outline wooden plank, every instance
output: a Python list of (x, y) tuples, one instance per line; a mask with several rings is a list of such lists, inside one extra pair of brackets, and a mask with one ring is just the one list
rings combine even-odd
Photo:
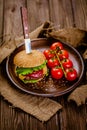
[(52, 130), (50, 129), (55, 130), (60, 130), (60, 123), (59, 125), (60, 119), (58, 117), (58, 113), (56, 113), (47, 123), (47, 130)]
[(28, 130), (47, 130), (46, 127), (46, 123), (44, 122), (42, 122), (38, 120), (34, 117), (30, 116), (30, 123), (29, 127), (30, 129)]
[(73, 18), (72, 5), (70, 0), (64, 1), (66, 0), (60, 0), (62, 1), (56, 0), (55, 1), (49, 0), (49, 5), (50, 9), (49, 13), (50, 11), (50, 19), (54, 24), (54, 26), (58, 29), (66, 27), (70, 27), (73, 26)]
[(87, 113), (86, 109), (87, 105), (86, 104), (80, 107), (77, 106), (74, 102), (68, 103), (66, 98), (64, 95), (65, 100), (64, 102), (62, 98), (61, 102), (62, 100), (61, 104), (63, 105), (63, 111), (59, 113), (61, 122), (61, 126), (60, 124), (61, 127), (61, 130), (63, 129), (64, 130), (86, 130), (86, 119)]
[[(23, 29), (22, 25), (21, 14), (20, 7), (25, 6), (25, 0), (5, 0), (4, 3), (4, 34), (9, 35), (9, 33), (12, 38), (18, 37), (22, 35), (23, 35)], [(10, 37), (6, 37), (8, 41), (9, 38)]]
[(81, 3), (84, 16), (85, 22), (85, 28), (83, 29), (87, 30), (87, 0), (81, 0)]
[(1, 36), (0, 41), (0, 46), (2, 43), (2, 37), (1, 37), (3, 34), (3, 0), (0, 0), (0, 38)]
[[(0, 0), (0, 36), (4, 35), (3, 34), (3, 0)], [(0, 130), (1, 128), (1, 106), (2, 102), (1, 93), (0, 95)], [(3, 38), (1, 36), (0, 41), (0, 46), (2, 44), (2, 40)], [(1, 73), (1, 69), (0, 67), (0, 71)]]
[(47, 130), (47, 126), (46, 122), (40, 122), (38, 119), (37, 124), (37, 130)]
[[(77, 107), (75, 103), (74, 106), (72, 102), (71, 104), (67, 104), (66, 108), (67, 114), (66, 112), (67, 116), (67, 123), (68, 129), (72, 130), (75, 129), (82, 130), (86, 130), (86, 116), (85, 105), (80, 107)], [(72, 123), (69, 123), (70, 122)]]
[(49, 19), (49, 8), (48, 1), (46, 0), (41, 0), (43, 1), (39, 0), (27, 0), (28, 17), (29, 27), (30, 33), (32, 31), (46, 21), (50, 20)]
[(74, 16), (74, 21), (75, 19), (74, 23), (75, 21), (75, 26), (81, 29), (87, 29), (87, 1), (85, 0), (72, 0), (72, 4)]
[(1, 129), (0, 130), (5, 130), (3, 129), (8, 130), (9, 127), (9, 130), (13, 130), (11, 129), (16, 130), (21, 130), (19, 129), (24, 130), (24, 129), (28, 130), (29, 128), (29, 115), (25, 113), (19, 109), (15, 108), (14, 110), (14, 108), (11, 104), (4, 100), (2, 100), (3, 102), (2, 101), (3, 105), (1, 103), (1, 111), (2, 109), (1, 118)]

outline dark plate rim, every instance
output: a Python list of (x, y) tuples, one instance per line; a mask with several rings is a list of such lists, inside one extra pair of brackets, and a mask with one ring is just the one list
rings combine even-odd
[[(69, 44), (64, 42), (60, 41), (61, 42), (73, 49), (77, 54), (80, 58), (82, 66), (82, 70), (81, 75), (80, 75), (78, 80), (76, 80), (78, 81), (74, 83), (76, 84), (74, 84), (70, 87), (66, 89), (61, 92), (56, 92), (49, 94), (51, 93), (45, 93), (41, 94), (43, 93), (39, 94), (41, 93), (31, 92), (22, 88), (20, 88), (20, 86), (16, 83), (15, 82), (12, 78), (9, 72), (8, 68), (9, 60), (10, 56), (8, 56), (6, 63), (6, 71), (9, 78), (14, 85), (21, 90), (29, 94), (40, 96), (47, 97), (52, 97), (61, 96), (73, 90), (79, 85), (83, 78), (84, 72), (84, 62), (83, 58), (79, 52), (73, 47)], [(47, 40), (47, 38), (41, 38), (37, 39), (31, 40), (33, 42), (34, 41), (43, 40)], [(22, 43), (19, 45), (18, 46), (16, 49), (17, 49), (25, 44), (23, 43)]]

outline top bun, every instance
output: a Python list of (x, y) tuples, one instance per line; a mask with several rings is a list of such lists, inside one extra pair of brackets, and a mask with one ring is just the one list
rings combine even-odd
[(27, 55), (25, 50), (24, 50), (22, 51), (21, 51), (15, 55), (14, 60), (15, 61), (13, 61), (16, 66), (21, 67), (27, 68), (32, 67), (41, 66), (39, 65), (43, 64), (46, 59), (43, 53), (37, 50), (32, 50), (32, 52), (28, 54)]

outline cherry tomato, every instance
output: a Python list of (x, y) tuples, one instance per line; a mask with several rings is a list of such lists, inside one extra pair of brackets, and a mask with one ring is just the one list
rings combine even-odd
[(52, 44), (50, 48), (53, 50), (57, 50), (55, 49), (59, 50), (62, 50), (63, 48), (63, 47), (62, 43), (58, 42), (56, 42)]
[(62, 64), (65, 69), (68, 68), (72, 68), (73, 66), (73, 64), (71, 60), (69, 59), (63, 59), (62, 62)]
[(63, 76), (63, 72), (61, 68), (55, 67), (51, 69), (51, 72), (52, 78), (59, 79), (61, 79)]
[(52, 50), (44, 50), (44, 52), (43, 52), (47, 60), (48, 59), (49, 59), (55, 56), (55, 55)]
[(48, 60), (47, 64), (49, 68), (51, 68), (59, 65), (59, 60), (58, 62), (57, 58), (52, 58)]
[(64, 59), (65, 57), (66, 59), (70, 56), (69, 55), (68, 51), (63, 49), (64, 50), (60, 50), (58, 53), (60, 60)]
[(77, 77), (77, 71), (73, 68), (69, 69), (66, 69), (66, 79), (69, 81), (74, 81)]

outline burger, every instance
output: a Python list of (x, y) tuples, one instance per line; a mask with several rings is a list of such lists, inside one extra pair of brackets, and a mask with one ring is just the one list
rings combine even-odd
[(32, 52), (28, 54), (26, 54), (25, 50), (23, 50), (19, 52), (14, 56), (14, 60), (13, 60), (15, 67), (15, 72), (18, 78), (24, 82), (25, 83), (35, 83), (43, 79), (45, 75), (46, 77), (47, 73), (46, 59), (43, 53), (38, 50), (32, 50)]

